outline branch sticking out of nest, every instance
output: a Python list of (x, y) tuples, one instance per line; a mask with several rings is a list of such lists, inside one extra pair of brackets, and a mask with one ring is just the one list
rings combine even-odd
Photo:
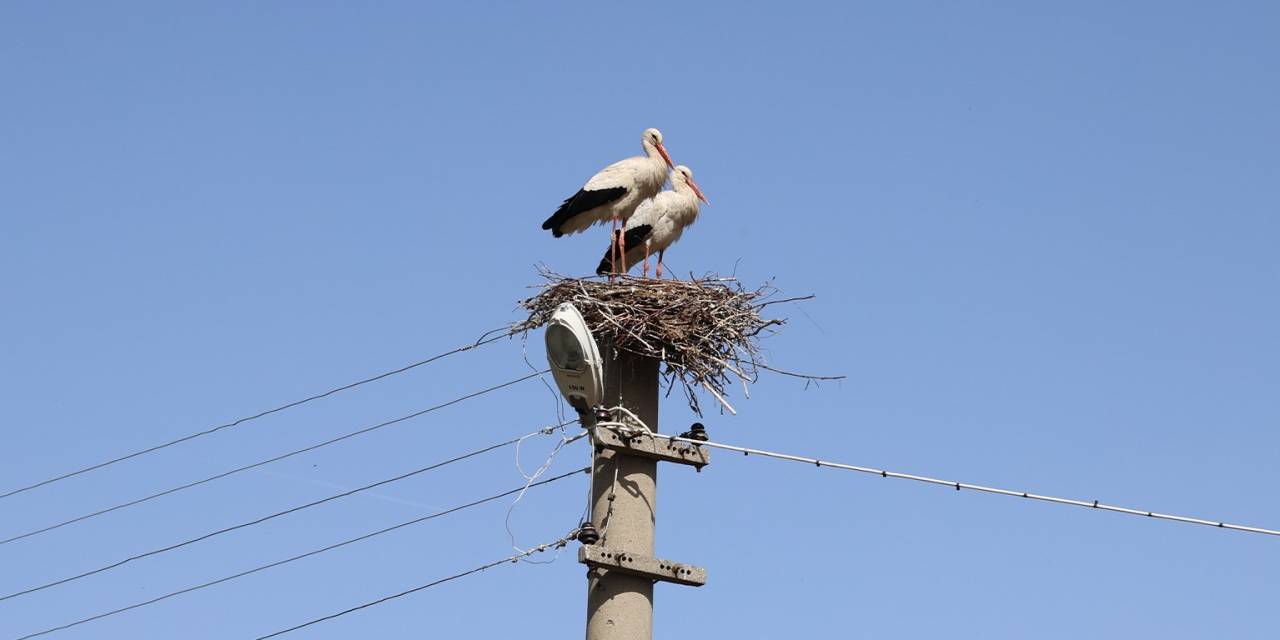
[[(602, 347), (611, 345), (618, 350), (662, 360), (666, 365), (663, 375), (670, 391), (677, 379), (682, 383), (691, 409), (701, 416), (698, 395), (704, 389), (729, 413), (737, 413), (726, 399), (726, 387), (733, 385), (731, 374), (739, 380), (746, 394), (748, 385), (756, 381), (760, 370), (775, 370), (765, 364), (758, 346), (758, 340), (786, 322), (782, 319), (765, 319), (760, 311), (769, 305), (792, 300), (769, 300), (777, 291), (770, 285), (748, 291), (736, 279), (710, 276), (687, 281), (646, 279), (624, 276), (615, 281), (567, 278), (543, 269), (540, 293), (519, 303), (529, 312), (529, 318), (513, 327), (512, 333), (531, 330), (544, 326), (560, 303), (570, 302), (581, 312)], [(787, 373), (811, 381), (839, 379), (844, 376), (826, 377)]]

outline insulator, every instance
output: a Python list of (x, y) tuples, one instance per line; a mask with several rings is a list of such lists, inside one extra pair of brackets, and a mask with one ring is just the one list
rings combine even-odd
[(582, 524), (579, 528), (576, 538), (582, 545), (594, 545), (599, 541), (600, 537), (599, 533), (592, 523), (587, 522)]
[(690, 428), (691, 429), (681, 436), (688, 439), (703, 442), (709, 441), (709, 437), (702, 423), (693, 423)]

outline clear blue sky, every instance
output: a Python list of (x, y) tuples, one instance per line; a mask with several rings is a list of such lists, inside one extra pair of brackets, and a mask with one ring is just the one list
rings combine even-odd
[[(733, 417), (708, 416), (711, 435), (724, 441), (976, 482), (1271, 527), (1280, 526), (1280, 295), (1280, 46), (1280, 14), (1271, 3), (685, 3), (537, 6), (533, 3), (212, 3), (9, 3), (0, 8), (0, 319), (0, 489), (87, 464), (430, 355), (512, 320), (540, 261), (566, 273), (586, 273), (603, 253), (603, 233), (553, 240), (538, 223), (599, 166), (638, 151), (641, 130), (659, 126), (676, 161), (690, 165), (713, 204), (669, 256), (674, 272), (734, 271), (750, 285), (773, 279), (788, 294), (818, 294), (769, 345), (771, 361), (786, 368), (850, 376), (816, 390), (790, 379), (765, 378)], [(1275, 638), (1280, 540), (723, 455), (704, 472), (662, 468), (658, 549), (663, 556), (707, 566), (711, 582), (701, 590), (658, 586), (658, 637)], [(8, 592), (500, 441), (555, 420), (548, 389), (534, 382), (235, 478), (0, 548), (0, 590)], [(503, 505), (490, 505), (52, 636), (66, 638), (249, 638), (507, 555)], [(0, 605), (0, 637), (16, 636), (186, 586), (519, 485), (509, 450)], [(428, 406), (529, 371), (514, 340), (123, 465), (0, 501), (0, 533), (6, 536)], [(583, 628), (585, 573), (570, 554), (547, 566), (507, 566), (308, 629), (298, 638), (575, 637)], [(586, 477), (530, 494), (512, 519), (521, 544), (553, 539), (577, 523)], [(677, 399), (663, 405), (663, 431), (687, 428), (689, 410)], [(556, 472), (585, 463), (580, 443), (557, 460)], [(534, 464), (551, 443), (540, 439), (525, 450)], [(539, 334), (528, 357), (542, 363)]]

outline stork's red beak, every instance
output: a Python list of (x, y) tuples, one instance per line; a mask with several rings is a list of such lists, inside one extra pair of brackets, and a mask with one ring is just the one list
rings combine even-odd
[(702, 192), (698, 186), (691, 177), (687, 181), (689, 185), (700, 200), (707, 204), (710, 204), (709, 201)]
[(669, 168), (674, 168), (674, 165), (670, 157), (663, 144), (659, 142), (655, 145), (657, 150), (664, 160)]

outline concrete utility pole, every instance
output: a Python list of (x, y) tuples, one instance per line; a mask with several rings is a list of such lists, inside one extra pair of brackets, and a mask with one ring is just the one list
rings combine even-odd
[[(588, 566), (588, 602), (586, 640), (651, 640), (653, 625), (653, 595), (655, 582), (663, 581), (695, 586), (705, 585), (705, 569), (654, 558), (654, 533), (657, 509), (657, 462), (666, 461), (703, 467), (710, 459), (704, 450), (639, 434), (620, 434), (603, 427), (595, 430), (592, 484), (593, 524), (602, 536), (598, 544), (581, 546), (578, 560)], [(610, 406), (617, 402), (634, 412), (653, 431), (658, 432), (659, 383), (658, 360), (624, 353), (605, 361), (605, 405)]]

